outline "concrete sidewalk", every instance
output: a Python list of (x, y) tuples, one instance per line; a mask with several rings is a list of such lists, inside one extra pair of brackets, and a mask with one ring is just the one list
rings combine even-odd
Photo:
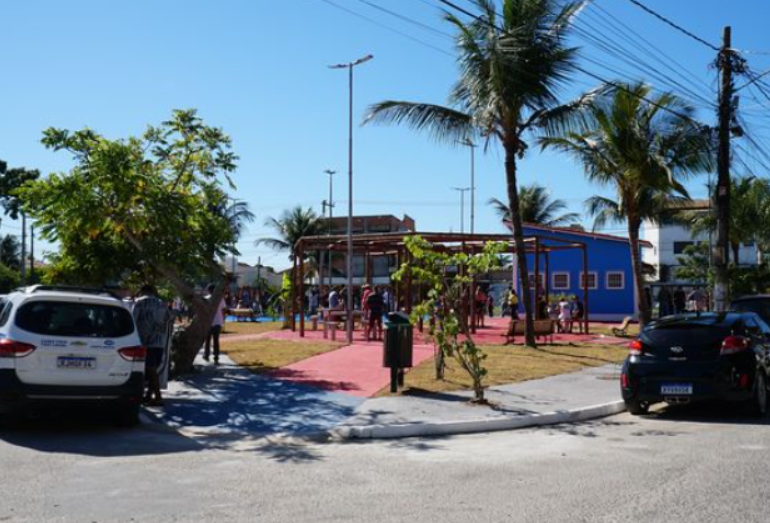
[(224, 355), (219, 368), (197, 360), (201, 372), (185, 380), (171, 383), (165, 407), (147, 410), (156, 421), (198, 440), (229, 438), (248, 440), (277, 435), (319, 439), (391, 438), (446, 435), (514, 429), (528, 426), (579, 421), (615, 414), (623, 410), (618, 384), (619, 366), (612, 365), (511, 385), (492, 387), (486, 391), (490, 406), (475, 406), (468, 403), (473, 393), (464, 392), (365, 399), (285, 380), (255, 374), (237, 366)]
[(609, 365), (556, 376), (514, 384), (489, 388), (485, 393), (490, 406), (471, 405), (467, 402), (472, 396), (472, 392), (465, 392), (373, 398), (358, 406), (354, 414), (334, 429), (333, 434), (340, 439), (387, 438), (456, 434), (512, 429), (528, 426), (578, 421), (615, 414), (624, 410), (619, 389), (619, 365)]

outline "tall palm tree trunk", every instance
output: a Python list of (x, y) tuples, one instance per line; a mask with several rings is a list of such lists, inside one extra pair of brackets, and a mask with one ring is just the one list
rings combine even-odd
[(533, 307), (528, 275), (528, 270), (518, 192), (517, 187), (517, 165), (516, 161), (517, 139), (508, 139), (505, 144), (505, 162), (507, 189), (515, 249), (517, 258), (519, 277), (522, 293), (521, 299), (524, 303), (525, 315), (525, 344), (530, 347), (536, 347), (534, 332)]
[(651, 320), (651, 315), (650, 304), (646, 298), (640, 248), (639, 232), (641, 226), (640, 221), (636, 218), (629, 216), (628, 223), (628, 230), (635, 289), (639, 312), (639, 318), (640, 328), (643, 328)]

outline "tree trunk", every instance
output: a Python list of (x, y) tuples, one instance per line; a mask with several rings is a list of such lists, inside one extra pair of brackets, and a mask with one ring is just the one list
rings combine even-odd
[(173, 338), (172, 352), (173, 356), (173, 376), (183, 375), (192, 372), (194, 359), (205, 342), (211, 328), (212, 321), (216, 313), (216, 308), (220, 303), (225, 290), (225, 285), (220, 282), (212, 295), (212, 299), (205, 300), (199, 296), (188, 293), (186, 289), (176, 289), (184, 298), (190, 301), (195, 315), (190, 325), (179, 334)]
[(650, 304), (646, 298), (640, 250), (639, 233), (641, 222), (633, 216), (629, 216), (628, 221), (628, 226), (633, 274), (638, 303), (640, 329), (644, 327), (651, 319), (651, 315)]
[(514, 137), (506, 140), (504, 145), (505, 151), (506, 186), (508, 196), (514, 242), (517, 259), (521, 294), (520, 299), (524, 302), (525, 326), (525, 344), (530, 347), (536, 347), (536, 340), (534, 334), (533, 307), (528, 275), (529, 275), (525, 247), (517, 184), (517, 167), (516, 158), (518, 147), (518, 139)]

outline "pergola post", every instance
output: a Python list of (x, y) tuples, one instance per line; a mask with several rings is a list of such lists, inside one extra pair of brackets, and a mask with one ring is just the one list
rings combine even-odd
[[(293, 264), (291, 274), (291, 311), (291, 315), (290, 322), (292, 331), (296, 333), (296, 304), (297, 284), (296, 280), (297, 270), (297, 255), (295, 250), (295, 253), (292, 257)], [(286, 314), (286, 311), (283, 312)]]
[(536, 237), (534, 243), (535, 244), (534, 253), (534, 272), (535, 276), (534, 281), (534, 303), (535, 319), (541, 319), (539, 313), (540, 313), (539, 306), (539, 295), (540, 287), (539, 283), (540, 265), (540, 258), (539, 241)]
[(304, 265), (304, 246), (300, 241), (299, 252), (299, 309), (300, 337), (304, 337), (305, 333), (305, 326), (304, 301), (305, 293), (304, 282), (305, 278)]
[[(402, 286), (404, 282), (400, 280), (395, 283), (394, 294), (393, 298), (395, 302), (395, 310), (397, 313), (400, 309), (400, 306), (402, 294)], [(396, 265), (398, 271), (401, 267), (402, 261), (401, 248), (399, 247), (396, 252)]]
[[(407, 314), (411, 314), (412, 310), (412, 275), (410, 270), (407, 275), (406, 281), (405, 304), (405, 309)], [(407, 250), (405, 253), (406, 263), (411, 264), (412, 260), (411, 253)]]
[(588, 257), (586, 244), (584, 242), (581, 247), (582, 251), (583, 273), (583, 299), (584, 311), (583, 315), (584, 327), (584, 332), (589, 335), (589, 294), (588, 277), (589, 279), (588, 270)]
[(543, 254), (544, 258), (545, 272), (545, 278), (544, 293), (547, 301), (550, 299), (550, 271), (549, 262), (550, 254), (546, 249)]

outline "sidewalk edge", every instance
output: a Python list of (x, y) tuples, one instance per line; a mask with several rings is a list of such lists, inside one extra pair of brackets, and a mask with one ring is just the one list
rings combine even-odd
[(398, 424), (337, 427), (330, 431), (331, 438), (339, 440), (376, 439), (392, 439), (412, 437), (439, 436), (479, 433), (518, 429), (530, 427), (580, 422), (610, 416), (625, 411), (625, 406), (622, 400), (610, 402), (576, 409), (514, 417), (430, 423)]

